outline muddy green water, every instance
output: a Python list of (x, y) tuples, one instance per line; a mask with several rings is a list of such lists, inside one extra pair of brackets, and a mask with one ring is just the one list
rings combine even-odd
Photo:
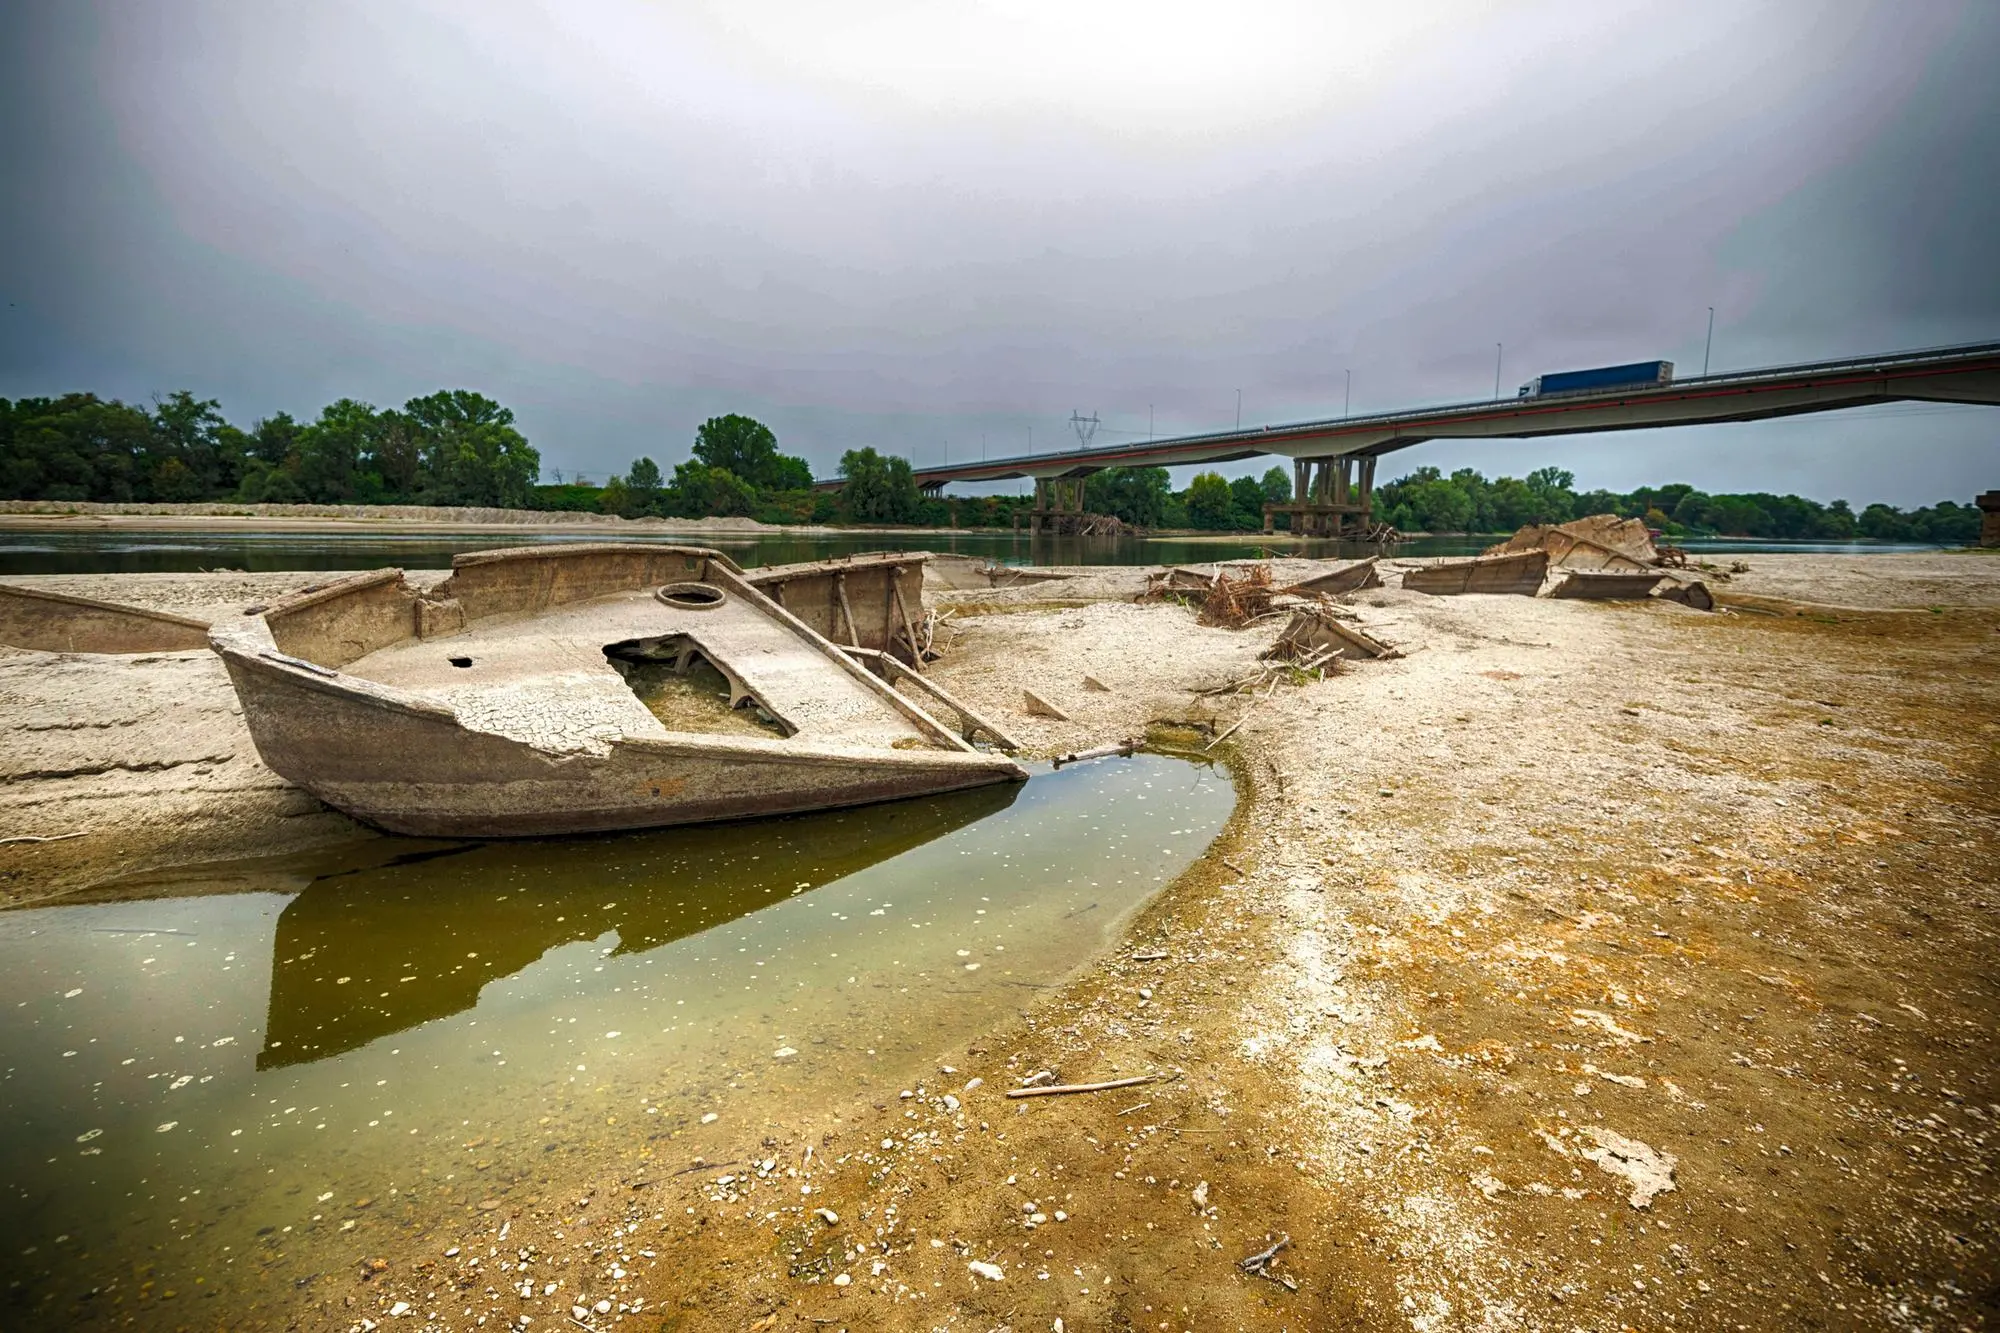
[(851, 811), (708, 828), (529, 843), (452, 844), (381, 838), (325, 857), (230, 864), (128, 887), (123, 899), (0, 913), (0, 1208), (7, 1220), (0, 1264), (0, 1328), (262, 1326), (350, 1281), (356, 1257), (420, 1234), (445, 1235), (481, 1209), (533, 1201), (674, 1140), (670, 1160), (719, 1159), (768, 1128), (913, 1085), (1101, 949), (1122, 918), (1199, 855), (1227, 820), (1235, 798), (1223, 772), (1151, 755), (1040, 772), (1027, 784)]

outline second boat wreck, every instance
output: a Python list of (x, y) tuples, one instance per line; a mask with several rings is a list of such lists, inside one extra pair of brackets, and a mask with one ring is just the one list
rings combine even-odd
[[(1005, 756), (976, 749), (967, 738), (983, 732), (1011, 749), (1004, 735), (923, 678), (909, 604), (921, 607), (922, 556), (870, 568), (885, 588), (879, 634), (868, 634), (846, 591), (853, 563), (786, 567), (785, 602), (841, 605), (840, 625), (859, 647), (840, 648), (755, 585), (726, 555), (702, 548), (632, 544), (524, 548), (459, 555), (444, 582), (420, 591), (393, 568), (352, 577), (211, 631), (210, 643), (226, 664), (256, 746), (270, 768), (342, 811), (390, 831), (433, 836), (510, 837), (650, 827), (841, 807), (1026, 779), (1026, 772)], [(922, 705), (868, 670), (870, 664), (925, 696)], [(955, 713), (960, 731), (938, 722), (924, 704)]]

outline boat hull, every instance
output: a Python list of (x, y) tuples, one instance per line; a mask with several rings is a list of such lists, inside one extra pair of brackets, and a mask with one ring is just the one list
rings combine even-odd
[(464, 727), (450, 710), (367, 681), (325, 676), (279, 660), (218, 644), (260, 755), (271, 769), (344, 813), (391, 832), (440, 837), (526, 837), (670, 826), (870, 804), (1025, 779), (1025, 771), (1003, 757), (976, 751), (890, 751), (788, 740), (694, 736), (619, 739), (597, 753), (551, 753), (514, 739)]

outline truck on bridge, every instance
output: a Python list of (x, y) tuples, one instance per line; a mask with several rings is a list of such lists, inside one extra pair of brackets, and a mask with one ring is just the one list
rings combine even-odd
[(1643, 362), (1548, 374), (1537, 377), (1520, 387), (1518, 397), (1524, 399), (1625, 387), (1652, 386), (1670, 383), (1674, 377), (1672, 361), (1655, 360)]

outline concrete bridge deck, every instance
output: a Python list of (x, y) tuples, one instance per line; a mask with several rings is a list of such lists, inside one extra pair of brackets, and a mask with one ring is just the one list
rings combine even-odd
[[(1533, 397), (1467, 402), (1393, 412), (1254, 427), (1064, 452), (1032, 454), (916, 469), (918, 487), (935, 494), (951, 483), (1032, 478), (1038, 483), (1038, 511), (1069, 513), (1081, 503), (1081, 479), (1109, 467), (1209, 465), (1268, 455), (1291, 457), (1296, 462), (1293, 502), (1273, 507), (1307, 521), (1307, 530), (1337, 532), (1348, 517), (1366, 518), (1372, 493), (1375, 458), (1435, 439), (1520, 438), (1758, 420), (1902, 401), (2000, 404), (2000, 341), (1714, 374), (1659, 384)], [(816, 483), (820, 489), (838, 490), (838, 478)]]

